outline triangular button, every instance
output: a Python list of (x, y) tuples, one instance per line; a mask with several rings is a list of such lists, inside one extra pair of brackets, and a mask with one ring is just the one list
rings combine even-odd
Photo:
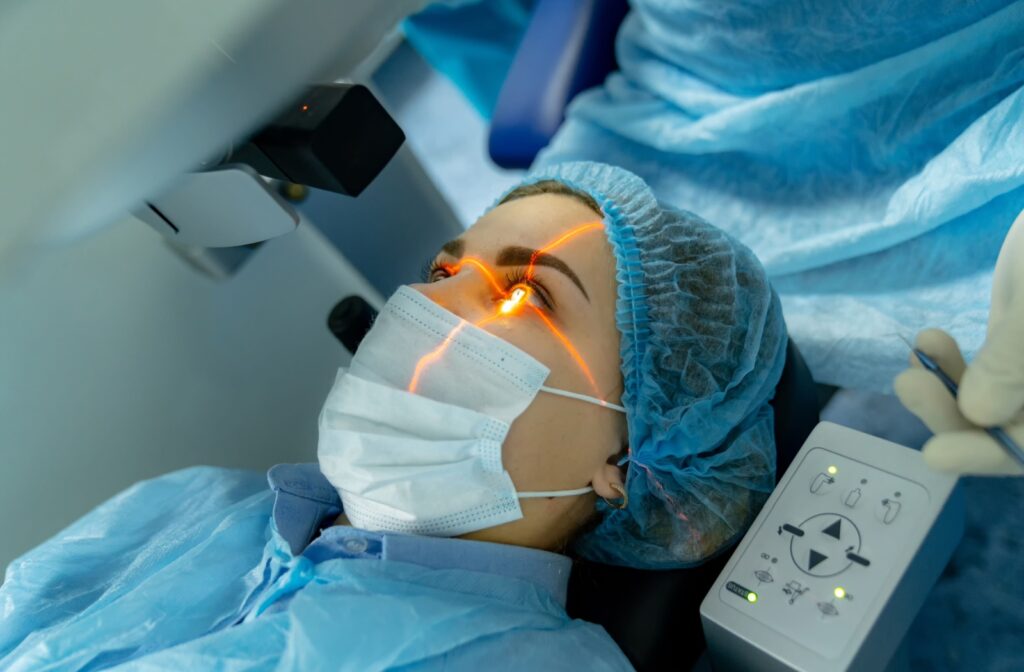
[(808, 569), (814, 569), (818, 565), (829, 557), (812, 549), (809, 552), (809, 558)]
[(837, 519), (836, 521), (824, 529), (822, 532), (839, 540), (841, 536), (841, 519)]

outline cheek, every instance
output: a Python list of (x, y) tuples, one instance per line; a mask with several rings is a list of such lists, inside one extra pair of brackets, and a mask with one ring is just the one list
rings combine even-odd
[(579, 487), (588, 483), (607, 456), (617, 451), (616, 429), (610, 412), (575, 401), (549, 395), (542, 392), (519, 418), (514, 421), (502, 449), (503, 464), (519, 490), (565, 489)]
[(593, 362), (594, 374), (604, 392), (609, 393), (613, 391), (622, 391), (623, 387), (618, 333), (616, 330), (611, 336), (596, 342), (591, 361)]
[[(554, 333), (541, 318), (529, 311), (504, 317), (484, 326), (486, 330), (526, 352), (549, 368), (551, 372), (545, 384), (571, 391), (616, 401), (622, 388), (619, 347), (619, 336), (612, 314), (602, 315), (600, 319), (578, 319), (571, 325), (554, 324), (559, 334)], [(579, 356), (591, 375), (587, 375), (575, 355)], [(590, 384), (591, 376), (597, 388)]]
[(539, 319), (529, 314), (522, 314), (502, 318), (484, 326), (487, 331), (521, 349), (551, 369), (551, 375), (546, 384), (551, 384), (551, 380), (564, 365), (561, 360), (564, 356), (561, 352), (561, 348)]

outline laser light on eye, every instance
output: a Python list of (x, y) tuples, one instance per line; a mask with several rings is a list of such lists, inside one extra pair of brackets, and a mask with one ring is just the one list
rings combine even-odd
[(516, 287), (513, 290), (509, 298), (501, 303), (500, 312), (504, 314), (508, 314), (522, 303), (525, 299), (527, 295), (526, 289), (522, 287)]

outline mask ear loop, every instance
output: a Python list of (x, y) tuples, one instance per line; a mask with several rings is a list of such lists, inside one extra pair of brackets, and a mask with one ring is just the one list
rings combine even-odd
[(517, 492), (517, 497), (522, 499), (537, 498), (563, 497), (583, 495), (593, 491), (592, 487), (589, 486), (572, 490), (529, 492)]
[(590, 396), (556, 388), (551, 388), (543, 385), (540, 390), (550, 394), (571, 398), (614, 410), (623, 413), (627, 412), (625, 407)]
[[(539, 390), (552, 394), (582, 401), (623, 413), (627, 413), (627, 409), (622, 406), (593, 397), (561, 389), (541, 386)], [(601, 498), (610, 506), (619, 510), (625, 509), (628, 505), (628, 495), (621, 485), (611, 483), (611, 487), (621, 494), (620, 502), (616, 503), (606, 498)], [(520, 498), (551, 496), (557, 493), (517, 493)], [(575, 491), (566, 491), (556, 494), (581, 494), (592, 491), (592, 486)], [(628, 454), (619, 461), (618, 467), (629, 460)]]

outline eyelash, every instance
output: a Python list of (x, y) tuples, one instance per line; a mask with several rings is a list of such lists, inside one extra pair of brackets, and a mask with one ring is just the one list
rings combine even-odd
[[(510, 291), (517, 285), (526, 285), (532, 290), (544, 305), (547, 310), (552, 311), (555, 303), (546, 287), (534, 277), (527, 277), (526, 269), (517, 267), (505, 274), (506, 291)], [(423, 269), (422, 278), (424, 282), (431, 283), (452, 276), (449, 265), (435, 259), (429, 262)], [(445, 273), (444, 277), (437, 277), (437, 273)]]
[(526, 285), (532, 290), (541, 301), (549, 312), (554, 309), (554, 302), (545, 286), (534, 277), (528, 277), (525, 268), (517, 267), (505, 274), (507, 292), (517, 285)]

